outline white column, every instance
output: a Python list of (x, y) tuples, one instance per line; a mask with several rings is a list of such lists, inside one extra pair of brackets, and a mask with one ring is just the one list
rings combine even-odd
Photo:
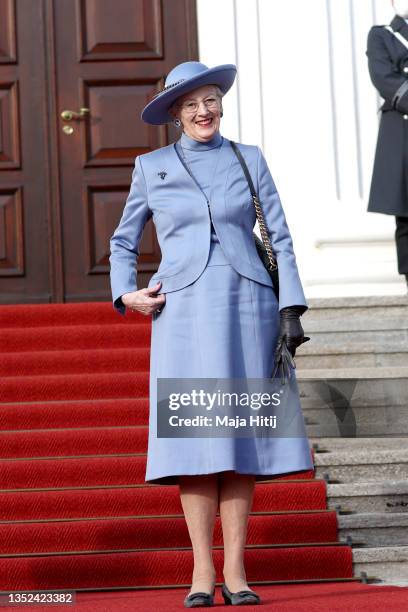
[(390, 3), (380, 0), (316, 0), (312, 2), (275, 0), (198, 0), (200, 60), (210, 65), (232, 62), (238, 64), (239, 78), (224, 102), (223, 134), (262, 147), (279, 190), (293, 238), (300, 271), (307, 297), (345, 295), (405, 293), (405, 283), (397, 271), (394, 237), (395, 217), (366, 212), (378, 127), (380, 99), (369, 79), (365, 50), (368, 31), (374, 23), (388, 23), (394, 15)]

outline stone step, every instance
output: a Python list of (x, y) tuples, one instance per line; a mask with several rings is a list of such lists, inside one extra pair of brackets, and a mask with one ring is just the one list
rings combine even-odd
[(374, 367), (340, 368), (335, 370), (327, 368), (305, 369), (297, 369), (296, 374), (301, 395), (303, 408), (322, 408), (322, 403), (326, 403), (328, 407), (343, 408), (350, 406), (408, 406), (408, 367), (404, 366), (394, 367)]
[(347, 536), (351, 537), (354, 544), (371, 547), (380, 546), (408, 546), (408, 514), (404, 513), (385, 513), (378, 512), (374, 513), (356, 513), (344, 515), (340, 514), (338, 516), (339, 540), (346, 541)]
[(365, 572), (370, 576), (375, 576), (384, 581), (391, 581), (395, 584), (399, 581), (408, 581), (408, 546), (379, 546), (381, 547), (361, 548), (353, 548), (353, 565), (354, 575), (359, 576), (361, 572)]
[(334, 369), (343, 368), (404, 366), (408, 367), (408, 345), (398, 348), (384, 343), (380, 345), (371, 342), (365, 345), (354, 343), (318, 343), (308, 342), (301, 346), (297, 351), (295, 361), (298, 370), (309, 369)]
[[(378, 347), (385, 345), (392, 347), (395, 351), (405, 352), (408, 339), (408, 329), (402, 329), (397, 326), (391, 329), (371, 329), (366, 321), (362, 330), (353, 331), (346, 321), (343, 330), (330, 330), (312, 331), (307, 326), (303, 326), (306, 335), (310, 335), (311, 339), (308, 343), (310, 351), (312, 346), (317, 348), (329, 344), (336, 346), (343, 344), (351, 344), (359, 348), (375, 344)], [(303, 350), (300, 348), (299, 353)]]
[(395, 579), (396, 580), (391, 579), (387, 579), (380, 582), (376, 582), (374, 586), (395, 586), (404, 587), (404, 588), (408, 587), (408, 580), (400, 579), (401, 580)]
[(336, 450), (332, 452), (322, 453), (315, 453), (314, 458), (315, 472), (317, 478), (323, 478), (327, 473), (330, 481), (335, 481), (343, 483), (350, 482), (363, 482), (382, 481), (393, 478), (399, 480), (408, 479), (408, 449), (364, 449), (351, 452), (349, 450), (345, 451)]
[(333, 308), (346, 308), (382, 306), (391, 306), (408, 305), (408, 295), (369, 295), (367, 296), (347, 296), (312, 298), (308, 300), (309, 307), (322, 309)]
[(314, 369), (374, 367), (408, 366), (408, 296), (369, 296), (371, 297), (309, 299), (309, 310), (302, 316), (302, 322), (306, 335), (311, 336), (311, 341), (299, 348), (297, 352), (296, 362), (299, 369)]
[(315, 452), (324, 452), (337, 450), (353, 452), (363, 449), (376, 449), (404, 450), (408, 449), (408, 437), (393, 437), (389, 438), (377, 437), (353, 437), (333, 438), (329, 437), (323, 438), (314, 438), (309, 438), (310, 446), (315, 448)]
[(370, 331), (383, 331), (404, 330), (408, 330), (408, 307), (400, 308), (391, 311), (375, 312), (374, 309), (352, 309), (348, 312), (336, 311), (329, 311), (326, 316), (322, 316), (322, 312), (315, 312), (309, 311), (302, 316), (302, 325), (305, 330), (311, 334), (340, 332), (351, 331), (355, 332)]
[(328, 508), (333, 510), (339, 508), (356, 513), (380, 512), (379, 513), (408, 513), (408, 480), (389, 479), (385, 481), (369, 482), (364, 482), (341, 484), (327, 484), (327, 492)]
[(392, 464), (408, 464), (408, 448), (376, 448), (373, 447), (369, 448), (355, 449), (351, 453), (349, 449), (337, 449), (324, 453), (316, 453), (315, 460), (315, 465), (328, 467), (347, 466), (371, 465), (377, 469), (379, 465)]
[(302, 407), (309, 436), (323, 437), (390, 436), (408, 434), (407, 410), (408, 406), (408, 367), (394, 367), (368, 368), (311, 369), (296, 369)]
[(308, 300), (309, 310), (302, 316), (302, 320), (320, 320), (336, 318), (342, 318), (358, 315), (365, 316), (372, 319), (387, 318), (391, 318), (408, 310), (408, 295), (391, 295), (389, 296), (364, 296), (328, 298), (313, 298)]
[(408, 380), (408, 367), (402, 366), (396, 367), (383, 367), (379, 368), (373, 367), (349, 368), (339, 368), (334, 371), (330, 368), (308, 369), (297, 369), (297, 379), (304, 381), (329, 380), (376, 380), (380, 378), (384, 380), (390, 379), (395, 380), (397, 379)]
[(407, 406), (356, 407), (352, 405), (348, 408), (329, 408), (324, 405), (319, 409), (309, 409), (302, 403), (304, 418), (308, 437), (331, 437), (335, 438), (350, 437), (388, 437), (392, 438), (403, 435), (408, 436)]

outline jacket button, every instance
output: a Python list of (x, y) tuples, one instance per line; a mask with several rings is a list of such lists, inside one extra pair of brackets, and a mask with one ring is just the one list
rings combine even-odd
[(408, 115), (406, 114), (404, 114), (403, 117), (404, 120), (408, 120)]
[(406, 73), (408, 73), (408, 67), (407, 66), (403, 68), (403, 72)]

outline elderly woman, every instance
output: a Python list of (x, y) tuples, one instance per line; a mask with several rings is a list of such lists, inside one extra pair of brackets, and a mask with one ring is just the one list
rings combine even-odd
[[(142, 120), (156, 126), (172, 121), (183, 131), (177, 143), (140, 156), (136, 159), (130, 192), (120, 222), (111, 239), (111, 282), (114, 307), (123, 315), (127, 308), (152, 317), (150, 376), (150, 411), (146, 482), (178, 485), (193, 550), (194, 564), (191, 590), (183, 602), (186, 607), (213, 606), (216, 574), (212, 556), (214, 522), (219, 508), (223, 534), (224, 553), (222, 594), (226, 603), (236, 605), (260, 603), (260, 597), (248, 586), (244, 565), (247, 522), (252, 503), (255, 482), (276, 475), (312, 469), (313, 463), (306, 434), (291, 438), (263, 437), (163, 437), (157, 435), (158, 400), (157, 391), (158, 378), (264, 378), (272, 375), (278, 341), (284, 340), (293, 356), (304, 338), (299, 316), (308, 308), (296, 265), (291, 238), (276, 188), (263, 154), (257, 146), (238, 144), (262, 203), (268, 233), (279, 267), (279, 302), (275, 295), (272, 281), (258, 253), (253, 236), (256, 214), (246, 177), (229, 141), (221, 135), (222, 97), (233, 86), (237, 67), (229, 64), (210, 68), (198, 62), (186, 62), (175, 67), (168, 75), (164, 88), (142, 111)], [(145, 288), (137, 289), (136, 266), (143, 227), (151, 216), (154, 222), (162, 254), (160, 266)], [(298, 392), (295, 409), (301, 414)]]

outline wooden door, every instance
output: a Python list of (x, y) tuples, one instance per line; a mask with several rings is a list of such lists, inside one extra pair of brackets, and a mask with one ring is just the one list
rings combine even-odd
[[(119, 221), (129, 189), (135, 156), (169, 143), (174, 137), (173, 128), (148, 126), (141, 121), (140, 112), (152, 95), (163, 87), (166, 74), (178, 63), (197, 58), (195, 2), (190, 0), (38, 0), (34, 2), (3, 0), (0, 6), (0, 53), (6, 50), (10, 57), (0, 57), (0, 95), (9, 94), (10, 115), (5, 118), (10, 131), (3, 136), (8, 155), (0, 156), (0, 275), (1, 302), (36, 301), (86, 301), (110, 299), (109, 268), (109, 239)], [(161, 255), (151, 219), (144, 230), (138, 267), (140, 286), (144, 286), (157, 267)], [(24, 66), (16, 57), (15, 46), (24, 49)], [(13, 18), (20, 21), (13, 42), (12, 29)], [(18, 98), (19, 88), (29, 93), (26, 98)], [(23, 164), (18, 144), (20, 140), (25, 153)]]

